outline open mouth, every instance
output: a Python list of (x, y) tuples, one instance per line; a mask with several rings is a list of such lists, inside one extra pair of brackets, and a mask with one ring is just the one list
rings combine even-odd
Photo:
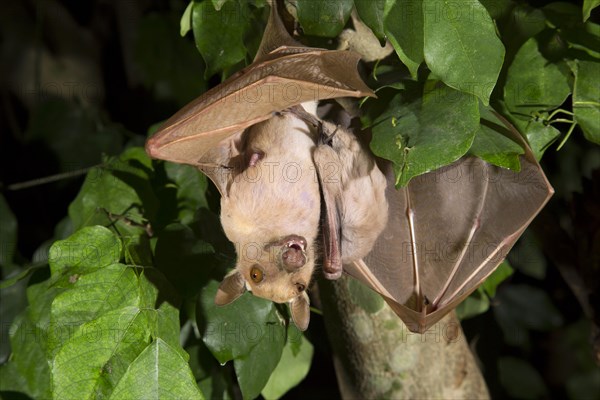
[(306, 263), (307, 259), (305, 252), (307, 246), (307, 242), (303, 237), (296, 235), (290, 235), (281, 240), (278, 244), (282, 247), (281, 259), (283, 267), (290, 272), (292, 272), (300, 268)]
[(303, 238), (299, 236), (295, 235), (291, 235), (286, 238), (284, 243), (286, 247), (300, 251), (304, 252), (306, 249), (306, 240)]

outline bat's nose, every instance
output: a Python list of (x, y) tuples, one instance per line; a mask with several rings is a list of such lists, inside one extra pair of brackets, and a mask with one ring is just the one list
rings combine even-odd
[(306, 262), (306, 258), (300, 246), (292, 245), (290, 246), (284, 245), (284, 250), (282, 253), (282, 260), (284, 268), (289, 272), (292, 272), (303, 266)]

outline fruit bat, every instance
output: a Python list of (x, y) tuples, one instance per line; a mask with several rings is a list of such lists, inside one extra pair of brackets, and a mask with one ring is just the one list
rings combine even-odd
[(303, 331), (309, 324), (309, 299), (306, 292), (317, 263), (327, 279), (338, 279), (344, 271), (380, 293), (413, 332), (423, 332), (472, 292), (498, 266), (517, 239), (552, 194), (552, 189), (523, 139), (505, 120), (498, 116), (498, 124), (506, 126), (505, 133), (524, 147), (520, 172), (504, 170), (473, 157), (464, 157), (450, 165), (413, 179), (405, 188), (396, 189), (391, 162), (376, 158), (352, 131), (320, 119), (316, 111), (317, 101), (333, 98), (375, 96), (361, 79), (356, 68), (360, 56), (350, 52), (308, 48), (291, 39), (281, 21), (275, 4), (254, 62), (185, 107), (168, 120), (146, 144), (147, 153), (155, 158), (196, 166), (213, 181), (221, 194), (221, 221), (226, 235), (236, 246), (237, 260), (235, 269), (225, 277), (214, 300), (219, 305), (229, 304), (248, 289), (258, 296), (289, 305), (294, 323)]

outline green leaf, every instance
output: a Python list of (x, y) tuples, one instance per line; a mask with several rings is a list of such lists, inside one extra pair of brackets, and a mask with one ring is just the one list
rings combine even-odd
[(557, 39), (552, 41), (546, 46), (557, 53), (556, 59), (566, 58), (575, 59), (589, 59), (589, 56), (596, 58), (600, 58), (600, 26), (591, 22), (582, 23), (582, 9), (576, 5), (564, 2), (553, 2), (541, 8), (547, 19), (547, 24), (552, 28), (552, 36)]
[(384, 8), (386, 0), (354, 0), (355, 7), (360, 18), (373, 32), (379, 40), (383, 40), (387, 37), (384, 31)]
[(537, 279), (542, 280), (546, 277), (547, 263), (545, 255), (540, 244), (533, 233), (529, 230), (526, 230), (509, 254), (509, 259), (512, 260), (512, 264), (522, 273), (530, 277)]
[[(132, 208), (138, 208), (143, 204), (136, 190), (124, 180), (128, 178), (135, 179), (135, 175), (130, 172), (137, 172), (135, 166), (125, 173), (129, 163), (121, 159), (114, 159), (104, 167), (95, 168), (89, 171), (78, 195), (69, 207), (69, 215), (73, 222), (74, 228), (78, 229), (85, 226), (109, 224), (113, 222), (107, 213), (115, 215), (126, 215)], [(117, 178), (117, 172), (122, 172), (119, 176), (125, 179)]]
[(546, 124), (539, 119), (531, 119), (527, 121), (524, 121), (518, 118), (514, 118), (513, 121), (520, 131), (525, 135), (534, 155), (539, 162), (544, 153), (549, 147), (561, 134), (559, 130), (548, 124)]
[(280, 360), (261, 393), (265, 399), (270, 400), (280, 399), (285, 393), (298, 384), (306, 377), (311, 365), (313, 354), (313, 345), (301, 334), (294, 341), (299, 343), (299, 348), (295, 351), (289, 337), (283, 350)]
[[(3, 375), (11, 376), (11, 385), (0, 384), (0, 389), (21, 391), (35, 398), (109, 398), (117, 386), (128, 388), (122, 381), (128, 382), (136, 371), (153, 371), (153, 375), (145, 375), (144, 384), (135, 389), (173, 393), (171, 386), (175, 381), (183, 397), (188, 398), (199, 393), (186, 361), (188, 356), (179, 343), (179, 316), (172, 293), (162, 276), (151, 268), (140, 271), (119, 263), (122, 246), (117, 237), (104, 226), (83, 227), (65, 240), (58, 241), (52, 246), (49, 258), (51, 278), (27, 289), (29, 306), (23, 315), (16, 320), (11, 335), (12, 356), (10, 362), (1, 368)], [(159, 354), (152, 353), (157, 342), (161, 342)], [(149, 352), (153, 357), (147, 358)]]
[(147, 179), (152, 168), (152, 161), (143, 147), (135, 147), (130, 147), (121, 153), (118, 159), (123, 165), (110, 165), (113, 170), (121, 171), (125, 171), (144, 179)]
[[(361, 121), (363, 128), (372, 128), (376, 125), (387, 120), (394, 119), (394, 127), (396, 121), (400, 118), (408, 114), (418, 111), (418, 99), (422, 96), (423, 86), (420, 84), (411, 80), (392, 84), (385, 84), (376, 90), (377, 95), (377, 99), (369, 98), (365, 99), (363, 106), (364, 112), (361, 116)], [(397, 74), (397, 70), (385, 71), (384, 74)]]
[(12, 352), (10, 359), (6, 364), (0, 365), (0, 392), (10, 391), (22, 392), (35, 399), (47, 399), (52, 397), (51, 391), (49, 366), (45, 356), (45, 325), (39, 325), (28, 315), (24, 315), (13, 322), (10, 332), (10, 340)]
[(194, 2), (192, 13), (192, 24), (196, 46), (206, 63), (205, 78), (209, 78), (215, 74), (232, 67), (245, 59), (247, 52), (243, 39), (245, 33), (248, 27), (248, 3), (243, 0), (237, 0), (224, 3), (218, 12), (210, 1)]
[[(190, 367), (197, 382), (211, 376), (211, 371), (214, 366), (218, 365), (211, 353), (203, 343), (196, 343), (186, 347), (185, 349), (190, 358)], [(202, 392), (209, 397), (207, 393), (203, 390)], [(193, 324), (189, 321), (190, 326)]]
[(509, 13), (503, 20), (501, 26), (502, 39), (506, 49), (504, 69), (501, 74), (502, 84), (504, 84), (506, 77), (506, 67), (512, 63), (516, 54), (523, 44), (530, 38), (538, 34), (547, 28), (546, 18), (542, 10), (531, 6), (525, 3), (520, 3), (516, 4), (511, 1), (512, 5)]
[(489, 304), (490, 304), (488, 296), (485, 295), (482, 288), (479, 288), (469, 296), (462, 302), (457, 306), (456, 311), (457, 317), (461, 320), (467, 319), (481, 314), (485, 312), (489, 309)]
[(324, 1), (304, 0), (296, 0), (296, 7), (298, 20), (303, 29), (305, 34), (310, 35), (333, 38), (337, 36), (343, 29), (350, 15), (353, 5), (353, 0)]
[(563, 319), (560, 313), (552, 303), (546, 292), (538, 288), (527, 285), (521, 284), (519, 285), (509, 285), (502, 288), (495, 297), (495, 302), (499, 305), (494, 308), (495, 317), (503, 332), (505, 340), (509, 345), (525, 345), (528, 340), (528, 330), (545, 331), (549, 331), (558, 327), (563, 323)]
[(451, 163), (465, 154), (471, 146), (476, 132), (479, 128), (479, 117), (478, 102), (476, 97), (430, 81), (429, 86), (435, 86), (426, 90), (422, 98), (418, 96), (412, 98), (402, 93), (396, 96), (385, 111), (375, 122), (371, 147), (377, 155), (391, 160), (394, 164), (398, 185), (405, 186), (411, 178)]
[(157, 339), (147, 346), (142, 352), (131, 364), (115, 388), (110, 398), (118, 399), (125, 398), (149, 399), (168, 398), (191, 399), (200, 399), (204, 398), (194, 380), (186, 361), (180, 353), (161, 339)]
[(542, 398), (548, 395), (544, 382), (539, 372), (528, 363), (520, 359), (513, 357), (501, 357), (498, 362), (498, 369), (500, 382), (510, 396), (514, 398)]
[[(255, 399), (266, 385), (279, 362), (281, 357), (285, 341), (285, 333), (280, 331), (279, 327), (273, 322), (267, 325), (256, 345), (248, 355), (234, 360), (234, 366), (242, 394), (244, 399)], [(246, 327), (246, 333), (249, 332)]]
[(179, 293), (185, 297), (191, 297), (197, 294), (207, 282), (209, 277), (217, 267), (223, 264), (217, 260), (213, 247), (196, 236), (192, 229), (187, 226), (177, 223), (168, 225), (161, 233), (158, 238), (155, 249), (155, 266), (163, 272), (168, 279), (177, 289)]
[[(28, 281), (24, 279), (29, 276), (33, 271), (39, 268), (44, 268), (48, 265), (42, 262), (37, 265), (26, 268), (15, 265), (8, 267), (2, 266), (2, 274), (5, 276), (10, 276), (10, 278), (0, 281), (0, 319), (2, 322), (0, 325), (0, 337), (4, 340), (0, 340), (0, 364), (4, 363), (8, 360), (11, 353), (11, 346), (8, 339), (10, 335), (11, 323), (27, 308), (27, 302), (26, 291)], [(1, 247), (3, 242), (0, 240), (0, 251), (3, 251)], [(11, 246), (10, 240), (5, 247)], [(2, 200), (2, 196), (0, 194), (0, 204)], [(0, 208), (0, 213), (4, 212)], [(7, 225), (10, 225), (10, 221), (8, 221)]]
[(181, 37), (184, 37), (192, 28), (191, 23), (192, 25), (192, 10), (194, 2), (195, 1), (191, 0), (188, 4), (181, 18), (180, 23), (180, 33)]
[[(70, 284), (71, 288), (57, 295), (51, 305), (51, 327), (60, 327), (56, 329), (50, 329), (48, 334), (49, 348), (47, 352), (48, 357), (52, 358), (56, 349), (68, 338), (68, 333), (86, 322), (94, 320), (98, 316), (118, 308), (137, 306), (139, 299), (139, 295), (137, 291), (138, 283), (137, 277), (133, 270), (122, 264), (112, 264), (92, 272), (75, 274), (71, 275)], [(68, 326), (68, 330), (62, 328)]]
[(586, 139), (596, 144), (600, 144), (600, 87), (598, 84), (600, 77), (600, 62), (582, 61), (578, 61), (575, 74), (575, 82), (573, 92), (573, 109), (575, 116), (575, 120), (583, 132)]
[(0, 281), (0, 289), (5, 289), (10, 287), (14, 285), (19, 282), (23, 281), (36, 271), (39, 269), (45, 268), (48, 264), (42, 263), (23, 268), (23, 269), (20, 268), (12, 270), (17, 274), (11, 274), (11, 277)]
[(508, 69), (506, 84), (504, 88), (504, 99), (509, 110), (516, 115), (525, 116), (533, 116), (540, 112), (553, 110), (563, 103), (571, 91), (567, 78), (556, 63), (549, 62), (540, 52), (536, 38), (531, 38), (523, 44), (517, 53), (513, 62)]
[(223, 5), (224, 4), (230, 0), (211, 0), (214, 7), (216, 11), (220, 11)]
[(144, 310), (151, 310), (151, 323), (150, 327), (153, 338), (160, 338), (176, 350), (188, 360), (189, 356), (185, 350), (180, 346), (180, 319), (178, 306), (180, 308), (180, 296), (176, 293), (171, 285), (157, 269), (153, 268), (145, 268), (139, 278), (140, 308)]
[(510, 276), (512, 275), (514, 271), (507, 261), (503, 261), (499, 266), (483, 283), (481, 286), (461, 303), (459, 305), (456, 310), (459, 319), (467, 319), (476, 316), (485, 312), (489, 309), (490, 301), (489, 299), (494, 297), (498, 286)]
[(497, 20), (509, 14), (512, 9), (515, 5), (511, 0), (480, 0), (480, 2), (486, 9), (490, 15), (492, 19)]
[(118, 262), (121, 256), (122, 248), (122, 244), (109, 229), (99, 226), (86, 227), (76, 232), (67, 239), (55, 242), (50, 250), (49, 259), (51, 272), (54, 277), (62, 277), (71, 273), (88, 273), (98, 269)]
[(247, 292), (235, 301), (225, 306), (219, 307), (213, 303), (218, 285), (216, 281), (211, 281), (205, 287), (200, 297), (200, 304), (205, 320), (198, 323), (204, 328), (202, 339), (211, 352), (222, 365), (231, 360), (249, 355), (252, 350), (271, 329), (276, 329), (281, 335), (285, 336), (285, 328), (280, 320), (273, 303), (267, 300), (254, 296)]
[(69, 215), (76, 229), (84, 226), (97, 225), (111, 226), (124, 240), (127, 259), (131, 262), (142, 265), (151, 265), (151, 254), (147, 229), (147, 219), (151, 219), (156, 213), (158, 201), (150, 184), (150, 176), (152, 172), (149, 168), (150, 160), (142, 148), (134, 147), (127, 150), (120, 156), (107, 162), (104, 167), (92, 169), (87, 175), (79, 194), (69, 207)]
[(583, 3), (582, 14), (583, 12), (583, 20), (584, 22), (588, 20), (593, 9), (600, 5), (600, 0), (584, 0)]
[(423, 9), (422, 0), (399, 1), (387, 0), (385, 4), (384, 17), (384, 24), (385, 32), (389, 40), (401, 61), (409, 70), (413, 79), (416, 79), (419, 66), (424, 61), (423, 44)]
[(495, 297), (497, 287), (509, 277), (514, 273), (514, 270), (507, 261), (503, 261), (497, 268), (483, 283), (481, 287), (486, 294), (491, 298)]
[(495, 26), (486, 9), (478, 1), (470, 2), (466, 6), (446, 0), (423, 0), (424, 56), (427, 64), (435, 75), (443, 80), (445, 84), (456, 89), (479, 97), (485, 105), (489, 104), (490, 96), (498, 78), (504, 58), (504, 48), (496, 32)]
[(583, 25), (582, 22), (582, 11), (580, 7), (572, 3), (561, 1), (555, 1), (557, 2), (552, 2), (541, 8), (544, 13), (550, 26), (561, 28), (572, 28)]
[(523, 148), (510, 139), (500, 134), (495, 130), (486, 125), (482, 124), (474, 140), (471, 148), (469, 152), (474, 155), (486, 161), (491, 164), (501, 167), (512, 169), (516, 171), (520, 171), (519, 155), (524, 153)]
[(286, 341), (286, 345), (289, 345), (293, 355), (296, 356), (301, 350), (303, 342), (303, 332), (298, 329), (294, 324), (288, 324), (287, 331)]
[(12, 352), (9, 362), (0, 367), (0, 374), (4, 378), (0, 380), (0, 391), (17, 391), (25, 393), (34, 398), (51, 398), (51, 382), (49, 365), (46, 355), (48, 344), (48, 334), (51, 328), (50, 321), (50, 307), (54, 298), (65, 289), (52, 286), (49, 280), (27, 287), (27, 297), (29, 305), (25, 311), (13, 321), (10, 331), (10, 341)]
[(205, 194), (208, 184), (206, 176), (197, 169), (191, 166), (187, 165), (172, 163), (164, 163), (165, 169), (168, 178), (174, 182), (177, 186), (177, 204), (179, 211), (177, 220), (183, 224), (187, 224), (191, 223), (197, 210), (202, 207), (208, 207)]
[(232, 394), (233, 390), (236, 390), (237, 395), (237, 387), (233, 381), (233, 377), (229, 370), (225, 370), (225, 371), (213, 368), (210, 376), (199, 381), (198, 386), (206, 398), (213, 399), (232, 400), (237, 397)]
[(547, 293), (540, 289), (526, 285), (513, 285), (508, 287), (500, 293), (498, 300), (502, 305), (502, 309), (505, 310), (510, 306), (515, 306), (511, 311), (518, 314), (516, 320), (522, 323), (528, 328), (542, 331), (554, 329), (562, 324), (563, 319), (560, 313), (552, 303)]
[(559, 39), (566, 41), (569, 48), (565, 53), (565, 58), (587, 60), (585, 59), (590, 59), (590, 56), (597, 60), (600, 59), (600, 25), (594, 24), (587, 22), (585, 26), (570, 30), (561, 31), (561, 35), (559, 35)]
[(508, 137), (507, 127), (487, 108), (482, 105), (479, 106), (481, 116), (479, 129), (470, 148), (469, 153), (474, 155), (494, 165), (519, 171), (520, 169), (519, 155), (524, 154), (524, 149), (518, 144)]
[(143, 311), (136, 307), (129, 307), (112, 311), (82, 325), (63, 342), (51, 364), (54, 398), (89, 398), (108, 395), (113, 391), (119, 380), (142, 351), (151, 344), (150, 316), (148, 311)]
[(373, 314), (384, 308), (385, 302), (381, 296), (356, 279), (348, 279), (348, 289), (350, 293), (352, 293), (353, 300), (362, 308), (368, 313)]
[(234, 359), (234, 365), (244, 399), (254, 398), (259, 395), (279, 361), (284, 345), (286, 333), (284, 322), (272, 302), (253, 296), (247, 292), (235, 301), (225, 306), (219, 307), (214, 304), (214, 299), (218, 285), (216, 281), (211, 281), (204, 289), (200, 297), (200, 307), (202, 311), (202, 320), (198, 322), (202, 329), (202, 339), (211, 352), (221, 364)]

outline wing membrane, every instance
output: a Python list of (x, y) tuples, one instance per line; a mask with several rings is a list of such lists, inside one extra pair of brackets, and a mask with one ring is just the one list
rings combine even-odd
[(390, 163), (380, 163), (388, 181), (387, 196), (390, 206), (390, 220), (371, 252), (364, 260), (345, 267), (345, 271), (363, 281), (381, 294), (412, 331), (424, 332), (477, 288), (502, 261), (523, 231), (548, 200), (553, 191), (531, 153), (528, 149), (521, 159), (521, 171), (517, 172), (499, 168), (473, 157), (464, 157), (452, 164), (414, 179), (404, 188), (396, 190), (394, 186), (395, 179)]

